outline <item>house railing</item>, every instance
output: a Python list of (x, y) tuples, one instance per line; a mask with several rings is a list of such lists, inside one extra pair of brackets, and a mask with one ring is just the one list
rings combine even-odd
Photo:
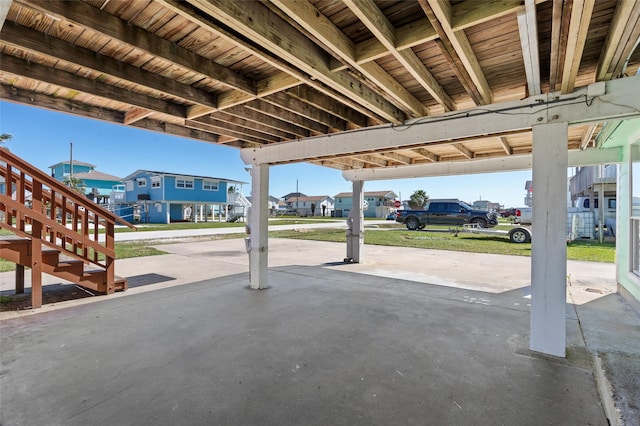
[[(136, 230), (134, 225), (101, 207), (77, 191), (61, 183), (18, 157), (6, 149), (0, 149), (0, 176), (4, 182), (4, 190), (0, 197), (0, 227), (8, 230), (18, 236), (27, 238), (32, 240), (34, 263), (41, 260), (43, 245), (53, 248), (66, 255), (97, 266), (106, 270), (107, 292), (112, 292), (115, 275), (115, 245), (114, 238), (115, 224), (119, 223)], [(104, 230), (104, 241), (99, 241), (100, 230)]]

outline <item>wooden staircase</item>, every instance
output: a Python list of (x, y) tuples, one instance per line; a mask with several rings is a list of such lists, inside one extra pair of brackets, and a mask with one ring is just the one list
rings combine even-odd
[(80, 193), (64, 185), (5, 149), (0, 149), (0, 187), (4, 188), (0, 196), (0, 228), (5, 230), (0, 237), (0, 258), (16, 263), (16, 293), (24, 293), (24, 275), (25, 267), (31, 268), (32, 294), (32, 309), (42, 306), (42, 272), (77, 284), (100, 293), (110, 294), (116, 291), (127, 289), (127, 280), (114, 275), (115, 264), (114, 233), (116, 223), (121, 223), (133, 229), (133, 225), (89, 200)]

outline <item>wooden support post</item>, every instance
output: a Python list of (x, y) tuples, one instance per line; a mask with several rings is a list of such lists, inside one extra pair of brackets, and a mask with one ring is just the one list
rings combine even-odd
[[(115, 292), (115, 258), (108, 256), (106, 258), (106, 283), (107, 289), (106, 293), (111, 294)], [(107, 222), (106, 237), (106, 247), (115, 251), (114, 224), (110, 222)]]
[[(34, 218), (32, 225), (31, 249), (32, 253), (31, 260), (31, 293), (32, 309), (40, 308), (42, 305), (42, 223)], [(42, 191), (42, 183), (34, 179), (32, 186), (32, 209), (39, 214), (43, 214)]]
[(536, 236), (532, 241), (531, 276), (530, 350), (562, 357), (566, 355), (566, 290), (567, 268), (566, 235), (567, 201), (568, 129), (567, 123), (533, 125), (533, 186), (535, 193), (533, 200), (533, 228)]
[(25, 272), (25, 267), (22, 265), (16, 264), (15, 279), (15, 293), (18, 294), (24, 294)]
[(250, 239), (250, 250), (249, 254), (250, 266), (250, 287), (253, 289), (264, 289), (268, 288), (268, 202), (269, 164), (261, 164), (253, 166), (251, 170), (252, 184), (252, 204), (249, 217)]

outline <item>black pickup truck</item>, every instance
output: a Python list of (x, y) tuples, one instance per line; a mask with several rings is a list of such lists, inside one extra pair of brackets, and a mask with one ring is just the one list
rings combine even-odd
[(430, 200), (425, 210), (397, 210), (396, 222), (404, 223), (409, 230), (414, 230), (423, 229), (427, 224), (442, 225), (460, 226), (464, 224), (476, 224), (481, 228), (493, 227), (498, 224), (497, 218), (497, 214), (482, 210), (475, 210), (467, 204), (458, 200)]

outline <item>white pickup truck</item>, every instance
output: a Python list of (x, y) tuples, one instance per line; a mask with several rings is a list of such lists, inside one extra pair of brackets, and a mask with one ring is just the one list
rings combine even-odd
[(533, 211), (532, 207), (520, 207), (516, 209), (515, 218), (514, 222), (523, 225), (532, 225)]

